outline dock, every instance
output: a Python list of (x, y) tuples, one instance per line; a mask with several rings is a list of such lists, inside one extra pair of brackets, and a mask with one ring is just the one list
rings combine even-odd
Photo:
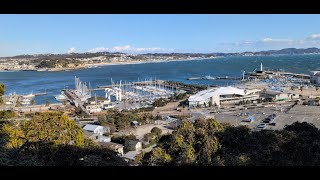
[(83, 102), (70, 90), (64, 90), (63, 92), (70, 103), (74, 104), (77, 108), (78, 107), (84, 112), (89, 115), (90, 115), (89, 111), (85, 108)]
[(203, 77), (192, 77), (186, 79), (188, 80), (202, 80), (200, 79), (205, 80), (241, 80), (241, 78), (239, 77), (233, 77), (226, 76), (222, 77), (209, 77), (211, 78)]
[(36, 96), (47, 95), (47, 92), (44, 92), (40, 93), (35, 93), (34, 95)]

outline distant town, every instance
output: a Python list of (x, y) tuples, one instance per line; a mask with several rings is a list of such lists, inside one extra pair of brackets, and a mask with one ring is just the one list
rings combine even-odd
[(10, 57), (4, 57), (0, 58), (0, 71), (65, 71), (95, 67), (103, 65), (122, 64), (131, 64), (153, 62), (175, 61), (180, 60), (209, 59), (218, 57), (233, 56), (258, 56), (281, 55), (308, 54), (320, 54), (320, 49), (316, 48), (299, 49), (293, 48), (286, 48), (288, 49), (253, 52), (231, 53), (160, 53), (138, 54), (129, 54), (116, 52), (114, 53), (108, 52), (86, 53), (57, 54), (49, 54), (27, 55), (22, 55)]

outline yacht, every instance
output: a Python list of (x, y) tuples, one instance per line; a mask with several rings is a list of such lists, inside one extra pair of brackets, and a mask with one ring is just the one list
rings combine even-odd
[(64, 95), (60, 94), (59, 95), (55, 95), (55, 99), (58, 101), (62, 101), (66, 100), (66, 97)]
[(207, 77), (206, 75), (204, 79), (205, 79), (211, 80), (209, 79), (214, 80), (217, 79), (215, 77), (211, 77), (209, 74)]

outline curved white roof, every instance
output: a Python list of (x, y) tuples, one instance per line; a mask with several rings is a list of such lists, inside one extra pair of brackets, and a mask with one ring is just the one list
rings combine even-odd
[[(222, 87), (214, 89), (212, 89), (201, 91), (196, 94), (189, 97), (188, 101), (204, 101), (208, 99), (213, 96), (218, 96), (223, 95), (234, 94), (243, 96), (246, 95), (245, 90), (246, 89), (241, 89), (234, 87), (229, 86), (227, 87)], [(247, 90), (247, 94), (249, 94), (256, 91), (258, 90)]]

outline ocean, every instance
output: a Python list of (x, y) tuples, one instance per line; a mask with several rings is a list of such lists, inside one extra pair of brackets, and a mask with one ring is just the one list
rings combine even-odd
[[(184, 61), (162, 62), (137, 64), (101, 66), (99, 67), (80, 70), (60, 72), (46, 72), (28, 71), (6, 72), (0, 72), (0, 82), (5, 84), (6, 88), (6, 94), (15, 92), (19, 94), (26, 94), (47, 91), (48, 95), (35, 97), (36, 104), (42, 104), (48, 101), (55, 103), (54, 95), (59, 94), (61, 89), (66, 88), (74, 88), (74, 76), (79, 77), (82, 82), (90, 82), (93, 88), (103, 85), (109, 85), (111, 77), (115, 81), (134, 81), (154, 78), (158, 79), (175, 81), (192, 84), (215, 85), (222, 86), (236, 83), (236, 81), (226, 80), (186, 80), (190, 77), (203, 77), (209, 75), (215, 77), (217, 76), (222, 77), (226, 76), (233, 77), (241, 77), (243, 71), (249, 72), (260, 68), (261, 62), (264, 68), (270, 70), (281, 70), (290, 72), (310, 74), (308, 71), (320, 69), (320, 55), (292, 55), (270, 56), (257, 56), (235, 57), (225, 57), (201, 60)], [(104, 95), (104, 91), (94, 91), (98, 95)]]

